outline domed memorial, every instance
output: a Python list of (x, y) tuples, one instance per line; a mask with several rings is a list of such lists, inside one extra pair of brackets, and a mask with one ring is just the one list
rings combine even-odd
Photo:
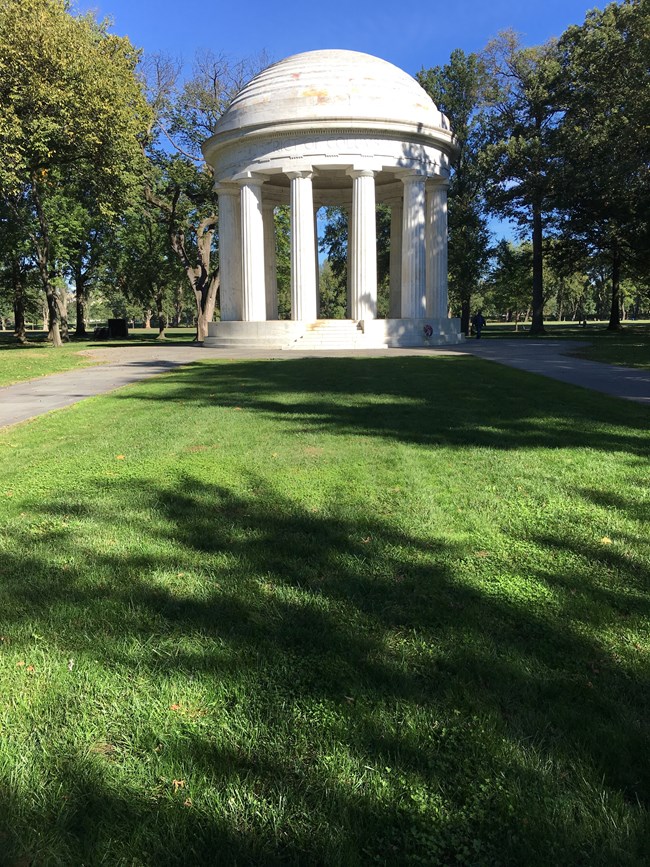
[[(343, 50), (321, 50), (298, 54), (272, 65), (252, 79), (238, 94), (217, 124), (215, 134), (203, 144), (204, 157), (214, 170), (219, 201), (220, 281), (221, 322), (210, 323), (206, 345), (223, 347), (240, 345), (304, 349), (326, 346), (365, 347), (433, 345), (460, 341), (459, 320), (447, 318), (447, 192), (450, 158), (456, 149), (448, 120), (412, 77), (388, 62), (366, 54)], [(317, 226), (317, 209), (335, 204), (349, 211), (347, 322), (319, 319)], [(278, 320), (274, 209), (287, 203), (290, 207), (291, 268), (291, 320)], [(377, 319), (376, 203), (390, 206), (390, 311), (387, 319)]]

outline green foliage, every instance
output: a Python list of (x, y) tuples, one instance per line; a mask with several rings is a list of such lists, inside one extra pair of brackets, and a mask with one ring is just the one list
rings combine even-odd
[(533, 255), (532, 312), (531, 333), (542, 333), (544, 329), (543, 250), (544, 233), (552, 210), (552, 169), (555, 156), (552, 145), (554, 131), (561, 117), (553, 94), (560, 69), (558, 49), (555, 40), (534, 48), (522, 47), (513, 31), (506, 31), (488, 45), (483, 55), (488, 73), (485, 96), (489, 108), (487, 124), (487, 144), (482, 155), (483, 169), (485, 173), (487, 202), (493, 212), (518, 224), (523, 234), (530, 234)]
[(486, 281), (484, 300), (487, 306), (499, 316), (505, 315), (506, 321), (522, 318), (530, 306), (532, 291), (532, 251), (529, 243), (517, 245), (502, 239), (495, 248), (493, 266)]
[(59, 320), (65, 320), (65, 300), (56, 289), (64, 265), (87, 239), (88, 224), (92, 219), (113, 221), (140, 187), (145, 163), (141, 145), (151, 117), (135, 68), (139, 57), (127, 38), (112, 35), (90, 15), (73, 17), (65, 0), (4, 0), (0, 7), (0, 192), (18, 218), (25, 216), (24, 226), (47, 298), (53, 339), (60, 343)]
[(143, 206), (138, 209), (132, 209), (126, 212), (117, 231), (114, 256), (109, 273), (113, 282), (118, 285), (125, 298), (141, 310), (152, 310), (156, 312), (159, 329), (162, 333), (172, 317), (174, 302), (173, 289), (184, 277), (177, 260), (169, 251), (167, 229), (157, 210), (149, 206)]
[(320, 268), (319, 290), (320, 294), (320, 317), (326, 319), (345, 319), (347, 315), (347, 297), (346, 284), (334, 275), (330, 259), (325, 259)]
[(620, 279), (626, 275), (635, 277), (647, 286), (650, 267), (650, 101), (650, 4), (645, 0), (626, 0), (589, 12), (583, 26), (571, 26), (560, 39), (561, 75), (556, 88), (566, 111), (557, 144), (560, 181), (557, 187), (556, 205), (563, 216), (561, 226), (564, 239), (582, 256), (606, 256), (612, 281), (611, 327), (617, 328), (620, 315)]
[(450, 305), (455, 312), (461, 314), (461, 330), (468, 333), (471, 298), (479, 292), (489, 257), (489, 236), (485, 213), (484, 192), (486, 181), (480, 164), (484, 135), (485, 118), (482, 113), (482, 94), (486, 85), (485, 65), (479, 56), (456, 49), (452, 52), (449, 64), (421, 71), (416, 77), (437, 105), (448, 117), (458, 145), (458, 154), (454, 164), (448, 196), (448, 215), (449, 237), (448, 256)]
[(288, 206), (280, 206), (275, 209), (274, 215), (276, 246), (276, 263), (279, 319), (291, 319), (291, 282), (290, 239), (290, 214)]
[(327, 207), (325, 213), (326, 220), (324, 231), (319, 245), (320, 251), (326, 253), (333, 279), (337, 281), (339, 294), (344, 293), (342, 297), (347, 299), (347, 284), (348, 274), (347, 269), (348, 247), (348, 211), (340, 207)]
[(88, 191), (103, 214), (110, 216), (119, 212), (132, 188), (137, 188), (143, 165), (141, 141), (149, 120), (149, 110), (135, 72), (138, 55), (127, 38), (112, 35), (91, 16), (76, 17), (71, 15), (65, 0), (5, 0), (0, 7), (0, 104), (4, 107), (1, 118), (0, 188), (5, 196), (27, 195), (36, 187), (45, 195), (58, 192), (68, 179)]

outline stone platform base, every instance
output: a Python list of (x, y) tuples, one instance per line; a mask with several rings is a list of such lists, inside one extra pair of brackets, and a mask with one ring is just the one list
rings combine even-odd
[(377, 319), (361, 321), (345, 320), (318, 320), (314, 322), (301, 322), (285, 320), (252, 322), (228, 321), (210, 323), (204, 346), (214, 348), (261, 348), (294, 351), (333, 349), (374, 349), (378, 348), (442, 346), (461, 343), (465, 338), (460, 332), (460, 319)]

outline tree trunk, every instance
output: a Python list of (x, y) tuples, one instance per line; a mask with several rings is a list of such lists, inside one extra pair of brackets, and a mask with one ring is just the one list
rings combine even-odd
[(178, 283), (174, 292), (174, 312), (171, 323), (172, 327), (179, 327), (181, 324), (182, 315), (185, 284), (183, 283)]
[(88, 295), (85, 281), (81, 273), (78, 270), (75, 274), (75, 291), (76, 313), (76, 320), (75, 337), (79, 338), (83, 338), (87, 337), (87, 309)]
[(212, 243), (216, 229), (217, 217), (213, 214), (201, 220), (196, 230), (196, 243), (199, 256), (198, 265), (189, 257), (185, 245), (185, 229), (176, 221), (176, 208), (180, 192), (178, 190), (173, 199), (169, 227), (170, 246), (181, 262), (194, 293), (197, 307), (197, 328), (195, 341), (202, 343), (207, 335), (209, 322), (213, 319), (219, 282), (218, 272), (211, 275), (211, 263)]
[(620, 281), (621, 259), (620, 250), (617, 239), (614, 239), (612, 245), (612, 264), (611, 287), (612, 288), (610, 317), (608, 326), (608, 330), (620, 330), (621, 326), (621, 312), (620, 308), (621, 304)]
[(161, 291), (157, 291), (155, 296), (156, 298), (156, 308), (158, 324), (158, 331), (157, 340), (166, 340), (165, 332), (168, 322), (167, 317), (164, 311), (163, 302), (163, 296)]
[(218, 272), (212, 278), (203, 292), (194, 290), (197, 304), (197, 325), (196, 342), (202, 343), (208, 335), (208, 329), (209, 323), (213, 320), (217, 297), (217, 292), (220, 285), (220, 280)]
[(144, 323), (144, 327), (147, 331), (151, 329), (151, 322), (152, 310), (148, 309), (143, 310)]
[(532, 320), (529, 334), (545, 334), (544, 322), (543, 271), (542, 244), (543, 240), (541, 207), (536, 202), (533, 206), (533, 230), (532, 234), (533, 276), (532, 307)]
[(13, 300), (14, 322), (14, 335), (20, 344), (25, 344), (27, 340), (25, 321), (25, 277), (21, 272), (19, 260), (14, 259), (12, 263), (12, 278)]
[(46, 295), (48, 315), (48, 338), (52, 343), (54, 347), (61, 347), (63, 344), (59, 324), (59, 312), (57, 300), (52, 286), (50, 285), (46, 290)]
[(69, 342), (68, 314), (67, 293), (65, 288), (59, 289), (55, 286), (54, 295), (56, 304), (58, 311), (58, 319), (59, 331), (62, 342)]
[(460, 328), (461, 332), (467, 337), (470, 332), (470, 305), (471, 297), (461, 299), (461, 315)]
[(33, 177), (33, 193), (40, 234), (32, 237), (36, 253), (37, 263), (43, 289), (46, 295), (47, 309), (47, 323), (45, 327), (48, 332), (48, 338), (56, 348), (63, 344), (59, 322), (59, 318), (61, 310), (55, 283), (54, 260), (48, 222), (43, 209), (36, 179)]

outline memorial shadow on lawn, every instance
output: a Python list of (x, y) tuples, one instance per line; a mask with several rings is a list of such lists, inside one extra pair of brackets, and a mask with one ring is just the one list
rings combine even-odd
[(583, 447), (608, 451), (623, 451), (641, 458), (649, 457), (648, 408), (488, 362), (461, 356), (437, 357), (405, 356), (393, 358), (324, 358), (191, 364), (166, 376), (165, 380), (140, 392), (117, 392), (117, 399), (174, 402), (190, 405), (245, 409), (284, 423), (286, 431), (299, 433), (360, 434), (431, 446), (446, 445), (499, 449)]
[[(25, 773), (7, 774), (0, 795), (0, 842), (9, 863), (214, 864), (613, 864), (641, 864), (647, 839), (644, 810), (649, 790), (647, 712), (639, 667), (604, 651), (606, 631), (624, 616), (631, 630), (648, 616), (643, 597), (627, 585), (638, 577), (624, 557), (616, 564), (621, 586), (603, 591), (588, 570), (556, 575), (556, 605), (517, 604), (513, 597), (459, 580), (457, 566), (468, 554), (460, 547), (411, 535), (384, 518), (364, 516), (349, 522), (313, 514), (254, 477), (250, 497), (188, 476), (171, 483), (115, 482), (109, 500), (53, 498), (28, 504), (44, 524), (37, 538), (27, 527), (2, 565), (7, 650), (24, 660), (39, 659), (49, 674), (17, 672), (35, 692), (31, 734), (0, 755), (4, 768), (19, 754), (33, 762), (31, 791), (15, 782)], [(116, 546), (100, 550), (66, 524), (71, 515), (90, 527), (115, 528)], [(120, 528), (137, 521), (139, 541), (119, 542)], [(138, 512), (117, 512), (136, 493)], [(137, 517), (149, 508), (149, 522)]]

